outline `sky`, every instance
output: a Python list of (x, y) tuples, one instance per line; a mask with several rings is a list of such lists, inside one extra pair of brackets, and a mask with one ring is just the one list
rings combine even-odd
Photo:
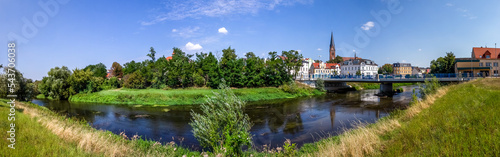
[[(41, 80), (51, 68), (65, 66), (71, 69), (82, 68), (88, 65), (102, 63), (109, 68), (115, 61), (121, 64), (134, 60), (141, 61), (146, 59), (150, 47), (155, 47), (157, 58), (161, 56), (171, 56), (172, 48), (177, 47), (189, 54), (200, 52), (212, 52), (221, 56), (222, 50), (230, 46), (235, 49), (238, 57), (244, 57), (245, 52), (253, 52), (261, 57), (266, 57), (269, 51), (278, 51), (298, 50), (305, 58), (327, 61), (331, 32), (333, 34), (338, 56), (350, 57), (357, 56), (375, 61), (380, 66), (387, 63), (403, 62), (422, 67), (429, 67), (430, 61), (452, 51), (457, 57), (470, 57), (472, 47), (486, 46), (491, 47), (500, 42), (500, 1), (494, 0), (471, 1), (467, 0), (298, 0), (184, 0), (180, 1), (164, 0), (153, 1), (131, 0), (111, 0), (107, 1), (89, 0), (82, 1), (72, 0), (0, 0), (0, 43), (5, 44), (1, 49), (6, 54), (9, 42), (15, 41), (17, 51), (16, 66), (28, 79)], [(0, 54), (0, 64), (7, 65), (7, 55)]]

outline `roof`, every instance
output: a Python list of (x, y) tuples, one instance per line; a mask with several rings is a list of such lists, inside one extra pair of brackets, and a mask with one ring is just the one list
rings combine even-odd
[[(473, 47), (472, 54), (472, 56), (476, 59), (500, 59), (500, 48), (496, 48), (478, 47)], [(487, 58), (487, 56), (488, 55), (491, 57)]]
[(166, 57), (166, 59), (167, 61), (172, 59), (172, 56), (168, 56), (170, 57)]
[(326, 69), (336, 69), (336, 66), (340, 66), (340, 64), (334, 63), (326, 63), (325, 67), (326, 65)]
[(359, 57), (342, 57), (343, 61), (345, 61), (353, 59), (363, 59)]
[(351, 59), (347, 61), (345, 61), (341, 64), (344, 65), (348, 65), (350, 63), (353, 65), (361, 65), (359, 64), (364, 63), (366, 65), (372, 65), (377, 66), (377, 65), (374, 61), (367, 59), (363, 59), (357, 58), (355, 59)]
[(315, 68), (319, 68), (319, 64), (321, 63), (313, 63), (313, 67)]

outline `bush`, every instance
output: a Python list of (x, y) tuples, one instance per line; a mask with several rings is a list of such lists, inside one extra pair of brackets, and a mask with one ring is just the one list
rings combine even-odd
[(145, 78), (137, 71), (130, 74), (124, 76), (124, 81), (123, 86), (127, 88), (140, 89), (146, 88), (145, 87)]
[(189, 124), (192, 126), (194, 136), (199, 142), (201, 146), (211, 149), (216, 154), (222, 154), (226, 156), (241, 156), (243, 146), (251, 147), (251, 139), (252, 137), (249, 131), (252, 125), (247, 114), (244, 114), (243, 110), (246, 103), (237, 97), (224, 82), (219, 87), (219, 92), (214, 92), (212, 97), (207, 97), (206, 103), (200, 106), (202, 113), (191, 112), (192, 120)]
[(298, 86), (294, 81), (290, 81), (290, 82), (283, 84), (285, 85), (280, 86), (280, 89), (284, 91), (285, 92), (292, 94), (296, 94), (300, 92), (300, 90)]
[(435, 76), (430, 80), (432, 81), (426, 80), (425, 80), (424, 84), (419, 84), (420, 92), (422, 98), (423, 98), (428, 95), (435, 93), (440, 86), (439, 81)]
[(324, 80), (322, 79), (317, 79), (315, 83), (316, 90), (317, 89), (321, 91), (325, 91), (324, 84)]
[(110, 78), (106, 80), (105, 79), (101, 87), (103, 89), (112, 89), (119, 88), (121, 87), (120, 80), (116, 77), (112, 77)]

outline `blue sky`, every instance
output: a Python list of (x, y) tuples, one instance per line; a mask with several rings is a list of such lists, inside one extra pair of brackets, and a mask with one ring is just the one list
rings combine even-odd
[[(330, 36), (333, 30), (337, 53), (342, 56), (354, 56), (354, 52), (360, 57), (374, 60), (378, 64), (401, 62), (406, 62), (419, 66), (429, 66), (430, 61), (451, 51), (458, 57), (469, 57), (472, 47), (479, 46), (495, 47), (495, 43), (500, 43), (500, 8), (500, 0), (478, 1), (459, 0), (455, 1), (421, 0), (416, 1), (408, 0), (287, 0), (222, 0), (146, 1), (135, 0), (125, 1), (112, 1), (42, 0), (38, 1), (24, 0), (0, 0), (0, 43), (5, 43), (2, 49), (7, 54), (7, 43), (14, 38), (17, 39), (18, 56), (17, 61), (18, 67), (26, 77), (40, 80), (54, 66), (67, 66), (72, 69), (102, 62), (109, 68), (114, 61), (123, 64), (132, 60), (141, 61), (145, 59), (150, 47), (155, 47), (158, 56), (170, 56), (173, 47), (178, 47), (191, 54), (198, 52), (212, 52), (221, 54), (221, 50), (230, 46), (235, 49), (240, 58), (248, 51), (266, 58), (269, 51), (298, 50), (307, 58), (327, 60)], [(1, 55), (0, 64), (6, 65), (7, 61), (6, 55)], [(42, 4), (52, 4), (47, 7)]]

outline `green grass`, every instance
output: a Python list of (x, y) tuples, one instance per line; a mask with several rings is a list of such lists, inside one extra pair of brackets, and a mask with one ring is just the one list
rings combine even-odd
[[(1, 154), (8, 156), (91, 156), (102, 156), (99, 154), (94, 154), (88, 153), (77, 147), (75, 144), (64, 141), (36, 121), (18, 110), (15, 113), (15, 121), (9, 121), (8, 122), (7, 116), (10, 112), (10, 106), (7, 105), (5, 99), (1, 99), (0, 106), (0, 115), (5, 116), (0, 119), (0, 139), (0, 150)], [(15, 149), (12, 149), (6, 146), (11, 143), (7, 140), (8, 136), (7, 132), (10, 128), (11, 122), (15, 123), (15, 130), (16, 140)]]
[[(211, 96), (216, 89), (173, 89), (169, 90), (155, 89), (114, 89), (110, 90), (106, 90), (94, 93), (86, 94), (79, 94), (71, 96), (70, 101), (73, 102), (97, 103), (116, 104), (141, 105), (186, 105), (201, 104), (205, 102), (205, 96)], [(233, 89), (233, 92), (240, 98), (245, 101), (253, 101), (268, 100), (292, 98), (304, 96), (320, 95), (324, 93), (317, 90), (301, 88), (297, 93), (293, 94), (285, 92), (279, 88), (242, 88), (240, 89)]]
[(500, 150), (500, 79), (484, 79), (450, 87), (447, 94), (436, 100), (433, 105), (408, 121), (399, 128), (382, 137), (387, 142), (381, 156), (496, 156)]

